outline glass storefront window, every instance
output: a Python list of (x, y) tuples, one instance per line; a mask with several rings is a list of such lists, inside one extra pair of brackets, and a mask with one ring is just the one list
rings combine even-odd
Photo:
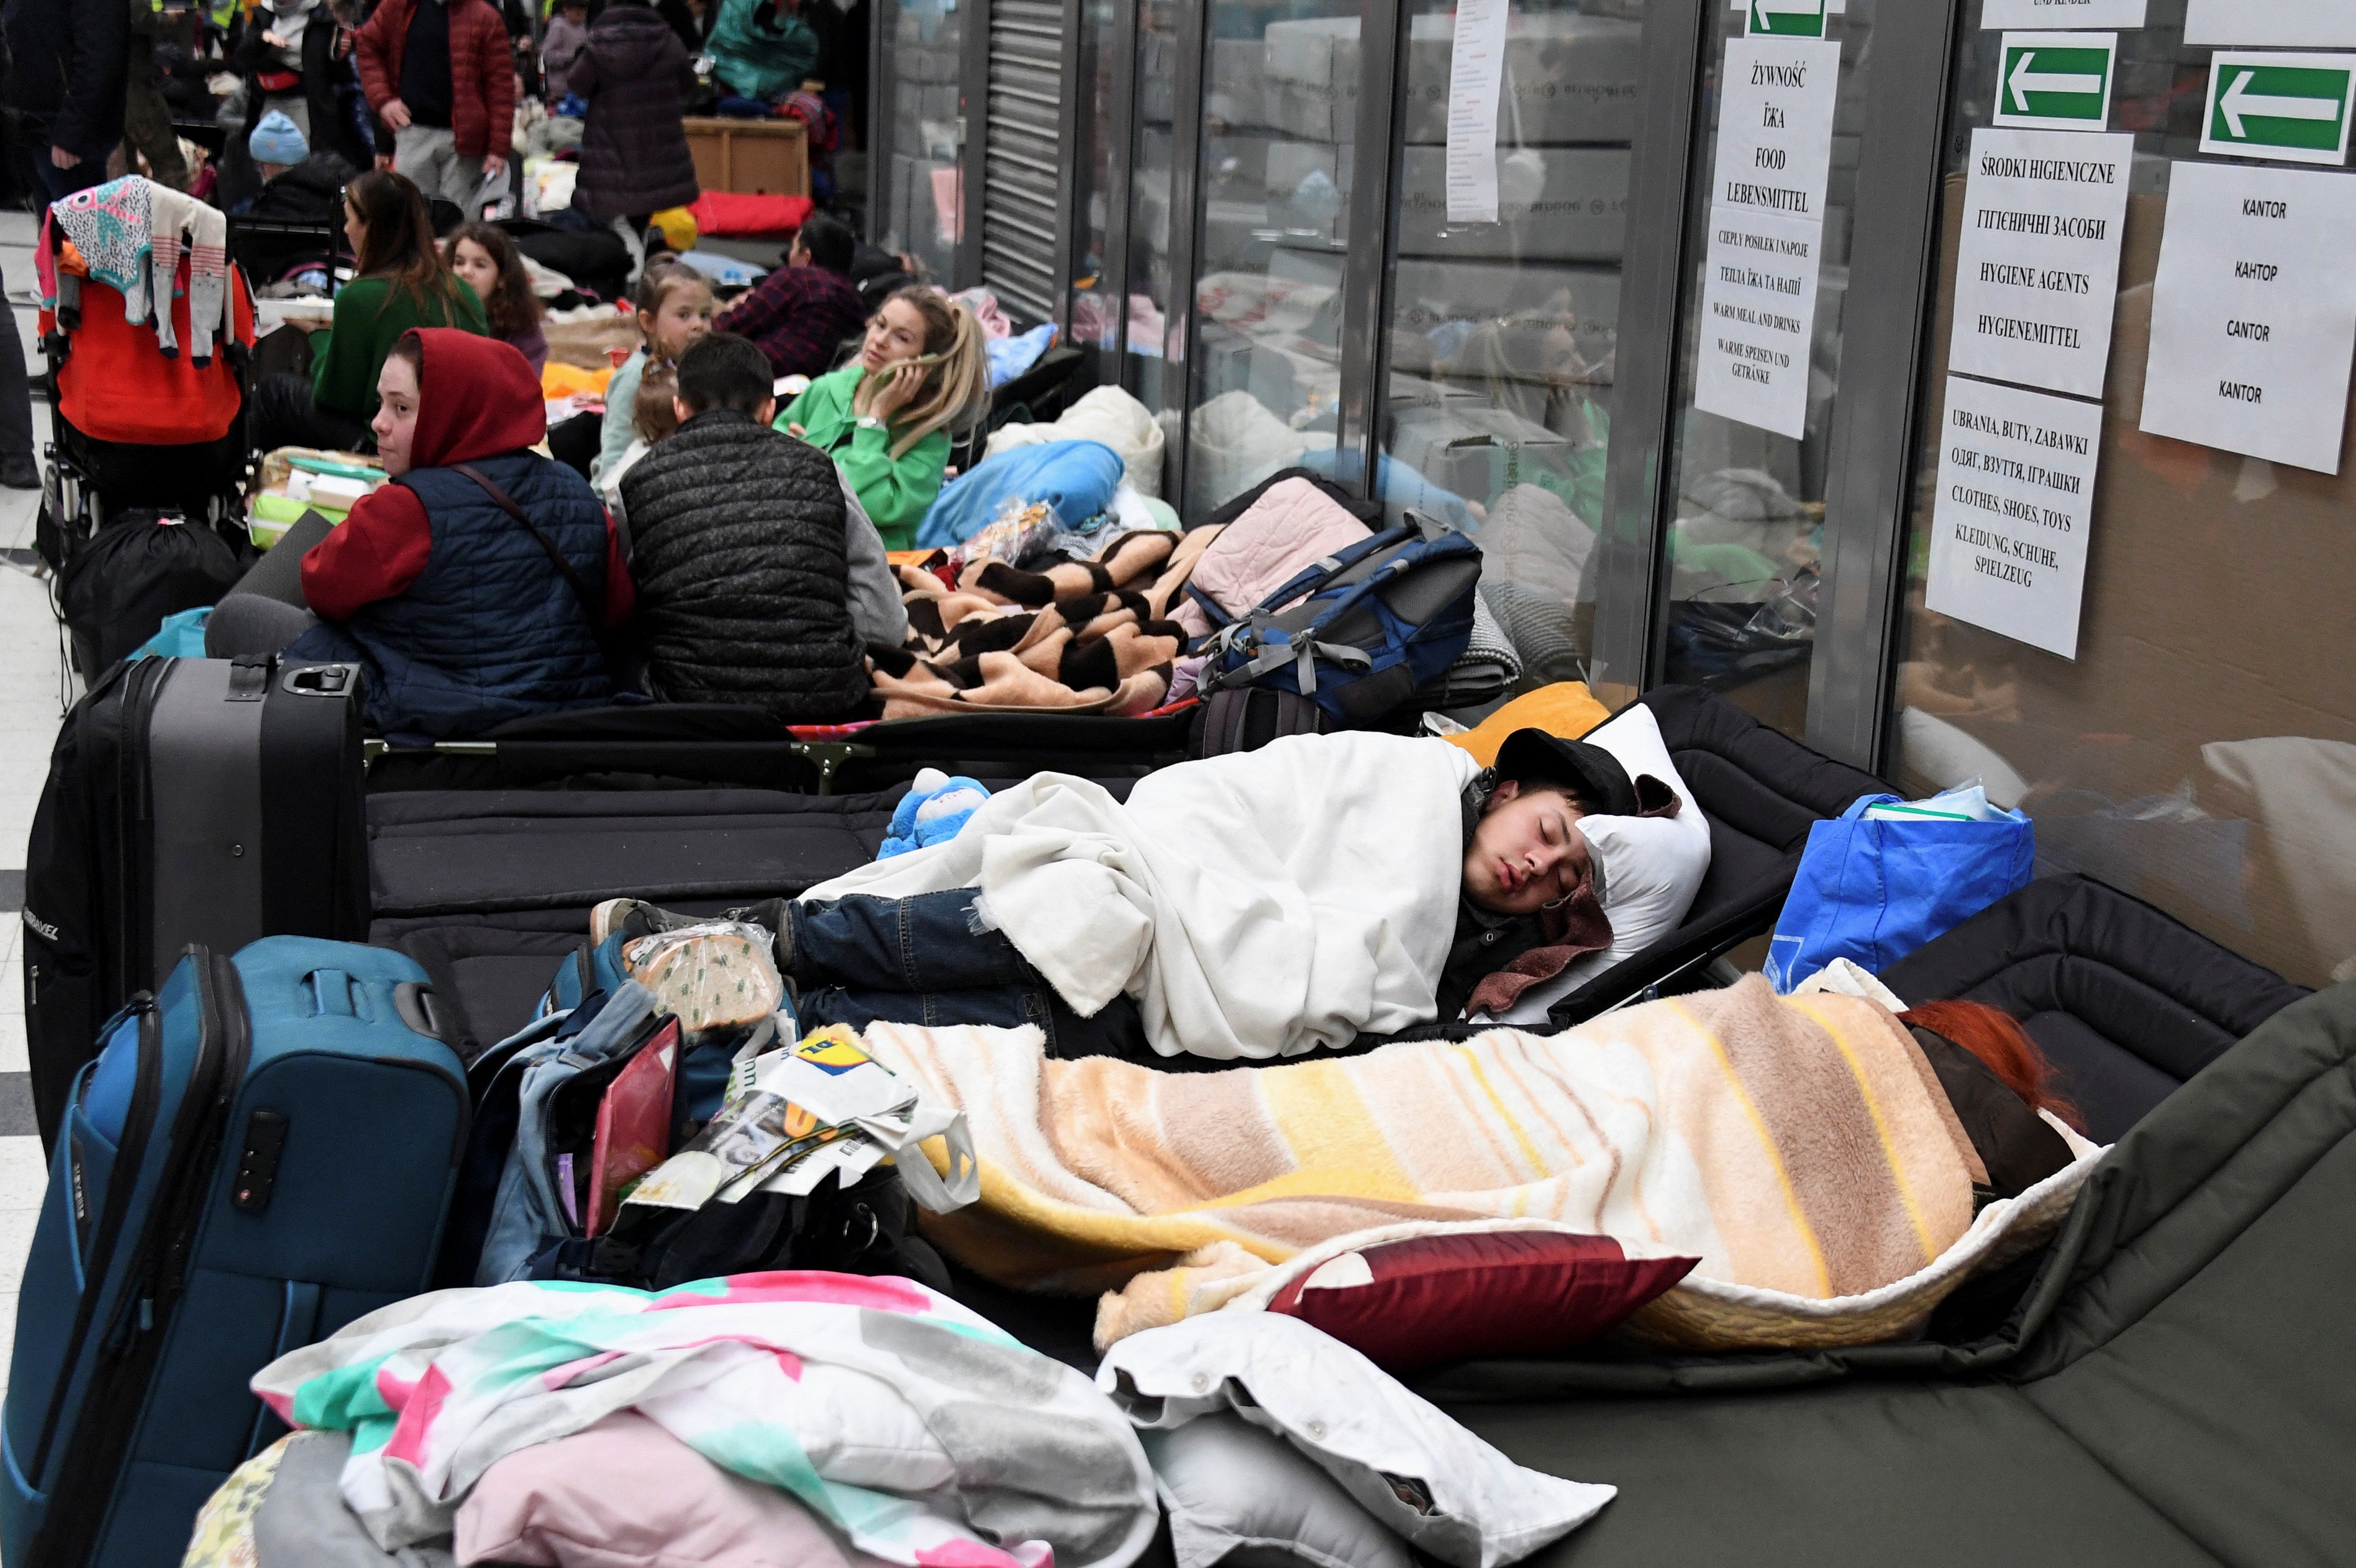
[(1112, 123), (1114, 55), (1119, 7), (1114, 0), (1080, 0), (1079, 55), (1075, 66), (1080, 97), (1077, 133), (1074, 261), (1072, 275), (1068, 341), (1107, 351), (1116, 344), (1119, 316), (1118, 281), (1106, 277), (1109, 198), (1114, 188), (1114, 161), (1125, 155), (1124, 141)]
[(1124, 385), (1168, 427), (1183, 412), (1183, 388), (1171, 368), (1173, 135), (1179, 25), (1177, 0), (1140, 0), (1137, 20), (1136, 123), (1132, 158)]
[(1594, 592), (1583, 584), (1602, 510), (1633, 145), (1641, 100), (1643, 0), (1526, 0), (1512, 7), (1497, 124), (1498, 223), (1451, 224), (1444, 186), (1453, 9), (1445, 0), (1408, 0), (1398, 138), (1387, 397), (1377, 404), (1381, 449), (1376, 486), (1394, 517), (1413, 506), (1472, 529), (1486, 556), (1481, 602), (1523, 657), (1526, 687), (1584, 677)]
[[(2347, 631), (2356, 593), (2356, 476), (2347, 473), (2344, 410), (2339, 475), (2144, 432), (2155, 314), (2172, 187), (2190, 166), (2291, 170), (2201, 153), (2211, 53), (2182, 44), (2185, 0), (2150, 0), (2147, 28), (2122, 34), (2108, 129), (2134, 136), (2107, 368), (2099, 400), (2073, 400), (2099, 432), (2076, 635), (2068, 657), (1928, 607), (1926, 583), (1951, 403), (1997, 384), (1947, 374), (1955, 275), (1975, 132), (1988, 128), (2001, 74), (2000, 33), (1981, 31), (1978, 0), (1966, 5), (1946, 154), (1941, 309), (1932, 324), (1895, 694), (1891, 778), (1916, 792), (1978, 779), (1996, 801), (2033, 816), (2041, 873), (2081, 871), (2149, 901), (2224, 944), (2309, 986), (2356, 976), (2356, 662)], [(2224, 288), (2196, 301), (2218, 315), (2267, 314)], [(2315, 170), (2302, 177), (2340, 182), (2356, 176)]]
[(894, 35), (885, 56), (890, 81), (890, 167), (883, 183), (890, 207), (884, 226), (887, 248), (912, 253), (937, 281), (953, 278), (961, 229), (963, 207), (958, 134), (962, 61), (961, 13), (954, 0), (897, 0)]
[(1310, 453), (1332, 457), (1340, 390), (1340, 339), (1352, 151), (1357, 111), (1358, 8), (1354, 0), (1224, 0), (1211, 6), (1203, 104), (1200, 224), (1195, 299), (1198, 336), (1186, 473), (1185, 514), (1197, 517)]
[[(1826, 41), (1838, 41), (1839, 76), (1833, 104), (1831, 154), (1816, 246), (1817, 284), (1804, 365), (1791, 370), (1795, 429), (1797, 400), (1804, 394), (1804, 433), (1795, 437), (1696, 407), (1706, 344), (1727, 332), (1708, 284), (1725, 257), (1715, 246), (1719, 140), (1744, 129), (1722, 124), (1729, 43), (1746, 35), (1745, 11), (1713, 5), (1705, 95), (1708, 133), (1698, 138), (1688, 185), (1688, 269), (1680, 312), (1679, 369), (1667, 473), (1674, 477), (1674, 519), (1666, 539), (1666, 680), (1716, 688), (1768, 723), (1797, 737), (1805, 734), (1835, 399), (1839, 381), (1851, 235), (1877, 0), (1850, 0), (1845, 14), (1826, 18)], [(1733, 301), (1726, 308), (1748, 311), (1750, 301)]]

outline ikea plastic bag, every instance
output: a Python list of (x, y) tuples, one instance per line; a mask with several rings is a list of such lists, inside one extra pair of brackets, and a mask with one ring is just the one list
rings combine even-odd
[(2034, 831), (2029, 820), (2018, 812), (1990, 812), (1989, 820), (1867, 819), (1872, 807), (1904, 804), (1892, 795), (1877, 795), (1860, 798), (1837, 821), (1815, 823), (1772, 940), (1765, 973), (1777, 993), (1785, 995), (1837, 958), (1848, 958), (1869, 974), (1877, 974), (2029, 881), (2034, 871)]

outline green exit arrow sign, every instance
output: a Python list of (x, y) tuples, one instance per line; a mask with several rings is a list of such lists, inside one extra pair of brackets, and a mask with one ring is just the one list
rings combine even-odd
[(1750, 36), (1804, 37), (1820, 38), (1825, 36), (1827, 0), (1747, 0)]
[(2073, 32), (2070, 33), (2005, 33), (1993, 123), (1998, 127), (2099, 131), (2106, 130), (2116, 52), (2116, 33)]
[(2212, 58), (2201, 152), (2338, 166), (2345, 164), (2350, 143), (2351, 107), (2356, 107), (2356, 55), (2306, 54), (2219, 50)]

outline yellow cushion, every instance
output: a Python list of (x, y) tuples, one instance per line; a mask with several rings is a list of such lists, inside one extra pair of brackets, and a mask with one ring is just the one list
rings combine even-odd
[(1494, 765), (1504, 741), (1515, 731), (1530, 727), (1571, 740), (1581, 737), (1612, 717), (1610, 710), (1591, 696), (1584, 682), (1564, 682), (1548, 686), (1512, 700), (1472, 731), (1445, 738), (1470, 752), (1483, 767)]

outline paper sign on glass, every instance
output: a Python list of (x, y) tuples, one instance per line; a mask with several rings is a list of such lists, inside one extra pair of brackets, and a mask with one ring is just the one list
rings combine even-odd
[(2139, 29), (2145, 26), (2148, 0), (1986, 0), (1981, 23), (1983, 29), (2015, 28), (2100, 28)]
[(1999, 80), (1992, 123), (2000, 127), (2101, 132), (2107, 126), (2116, 51), (2115, 32), (2063, 33), (2008, 33), (2002, 38)]
[(1826, 16), (1845, 14), (1847, 0), (1731, 0), (1731, 9), (1746, 13), (1749, 34), (1819, 37), (1825, 36)]
[(1804, 435), (1809, 368), (1840, 56), (1839, 44), (1815, 39), (1751, 36), (1727, 43), (1708, 247), (1696, 402), (1700, 409), (1797, 439)]
[(1458, 6), (1451, 49), (1445, 174), (1448, 217), (1450, 223), (1495, 223), (1499, 219), (1496, 156), (1496, 125), (1505, 65), (1509, 0), (1462, 0)]
[(1957, 371), (2090, 397), (2102, 396), (2107, 367), (2133, 150), (2131, 134), (1983, 130), (1974, 133), (1958, 262), (1949, 368)]
[(2165, 231), (2154, 289), (2151, 341), (2141, 423), (2143, 431), (2328, 474), (2339, 474), (2356, 336), (2356, 176), (2181, 162), (2173, 165)]
[(1926, 583), (1926, 607), (2068, 658), (2075, 659), (2104, 411), (2101, 405), (1953, 377), (1949, 378)]
[(2351, 110), (2356, 110), (2356, 55), (2220, 51), (2214, 55), (2205, 100), (2201, 153), (2344, 166), (2349, 147)]
[(2220, 46), (2325, 47), (2356, 45), (2356, 0), (2188, 0), (2183, 42), (2190, 46)]

